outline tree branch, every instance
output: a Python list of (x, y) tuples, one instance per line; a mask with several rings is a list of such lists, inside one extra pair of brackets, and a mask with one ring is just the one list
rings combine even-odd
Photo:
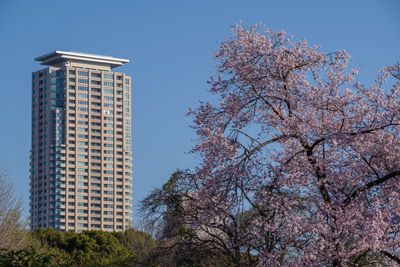
[(392, 254), (387, 251), (383, 250), (382, 249), (381, 253), (389, 258), (393, 260), (398, 264), (400, 264), (400, 258), (395, 255)]
[(342, 204), (344, 206), (346, 206), (361, 193), (373, 187), (381, 184), (392, 178), (397, 177), (395, 176), (400, 176), (400, 171), (394, 171), (382, 177), (370, 182), (363, 186), (355, 190)]

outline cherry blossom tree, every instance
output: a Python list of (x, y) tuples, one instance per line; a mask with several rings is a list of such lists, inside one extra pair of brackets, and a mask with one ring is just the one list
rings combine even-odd
[(359, 265), (367, 259), (379, 260), (381, 264), (400, 264), (400, 84), (397, 79), (393, 85), (388, 85), (388, 77), (395, 72), (396, 67), (384, 67), (374, 84), (366, 86), (356, 80), (358, 69), (348, 69), (350, 57), (344, 50), (331, 53), (322, 52), (319, 47), (310, 47), (305, 40), (296, 42), (286, 36), (284, 32), (276, 32), (259, 25), (248, 28), (237, 25), (232, 27), (233, 36), (221, 43), (219, 51), (215, 54), (217, 74), (209, 81), (210, 91), (219, 98), (217, 104), (201, 103), (199, 107), (189, 113), (194, 119), (194, 128), (198, 136), (198, 141), (192, 152), (201, 156), (201, 163), (194, 173), (200, 187), (193, 192), (195, 205), (204, 207), (195, 218), (197, 225), (214, 224), (218, 222), (229, 223), (230, 219), (250, 211), (252, 215), (247, 218), (246, 239), (252, 246), (251, 253), (257, 253), (260, 266), (338, 266)]

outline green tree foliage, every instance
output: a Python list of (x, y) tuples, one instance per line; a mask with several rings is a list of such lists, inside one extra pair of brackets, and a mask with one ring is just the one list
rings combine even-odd
[(62, 264), (69, 266), (130, 266), (135, 260), (135, 256), (128, 251), (112, 233), (97, 231), (85, 231), (81, 233), (65, 232), (59, 232), (52, 229), (37, 229), (32, 232), (32, 238), (40, 248), (41, 251), (44, 251), (53, 256), (53, 263)]
[(118, 232), (112, 233), (119, 241), (131, 254), (135, 259), (136, 266), (155, 266), (156, 262), (152, 256), (153, 250), (157, 247), (157, 243), (150, 234), (133, 229), (129, 229), (124, 232)]
[[(51, 264), (52, 255), (41, 254), (37, 252), (34, 248), (31, 247), (27, 249), (21, 249), (16, 251), (12, 250), (8, 251), (6, 249), (2, 249), (0, 255), (0, 266), (15, 267), (46, 267), (55, 266)], [(56, 266), (61, 266), (60, 264)]]

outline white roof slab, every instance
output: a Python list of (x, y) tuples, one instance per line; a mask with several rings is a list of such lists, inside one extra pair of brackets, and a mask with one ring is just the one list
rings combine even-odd
[(35, 58), (34, 60), (41, 62), (41, 65), (55, 66), (59, 66), (62, 62), (79, 62), (91, 64), (108, 65), (111, 69), (116, 67), (121, 66), (130, 61), (128, 59), (116, 58), (110, 56), (106, 56), (91, 54), (77, 52), (67, 51), (61, 51), (57, 50), (52, 52)]

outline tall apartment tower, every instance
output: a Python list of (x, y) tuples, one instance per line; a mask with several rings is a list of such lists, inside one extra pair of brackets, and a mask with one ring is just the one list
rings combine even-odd
[(30, 203), (31, 229), (40, 228), (53, 228), (57, 230), (79, 232), (84, 230), (122, 231), (132, 226), (132, 182), (131, 121), (131, 77), (111, 70), (128, 62), (130, 60), (103, 56), (73, 52), (55, 51), (34, 59), (49, 67), (32, 73), (32, 139), (30, 173)]

